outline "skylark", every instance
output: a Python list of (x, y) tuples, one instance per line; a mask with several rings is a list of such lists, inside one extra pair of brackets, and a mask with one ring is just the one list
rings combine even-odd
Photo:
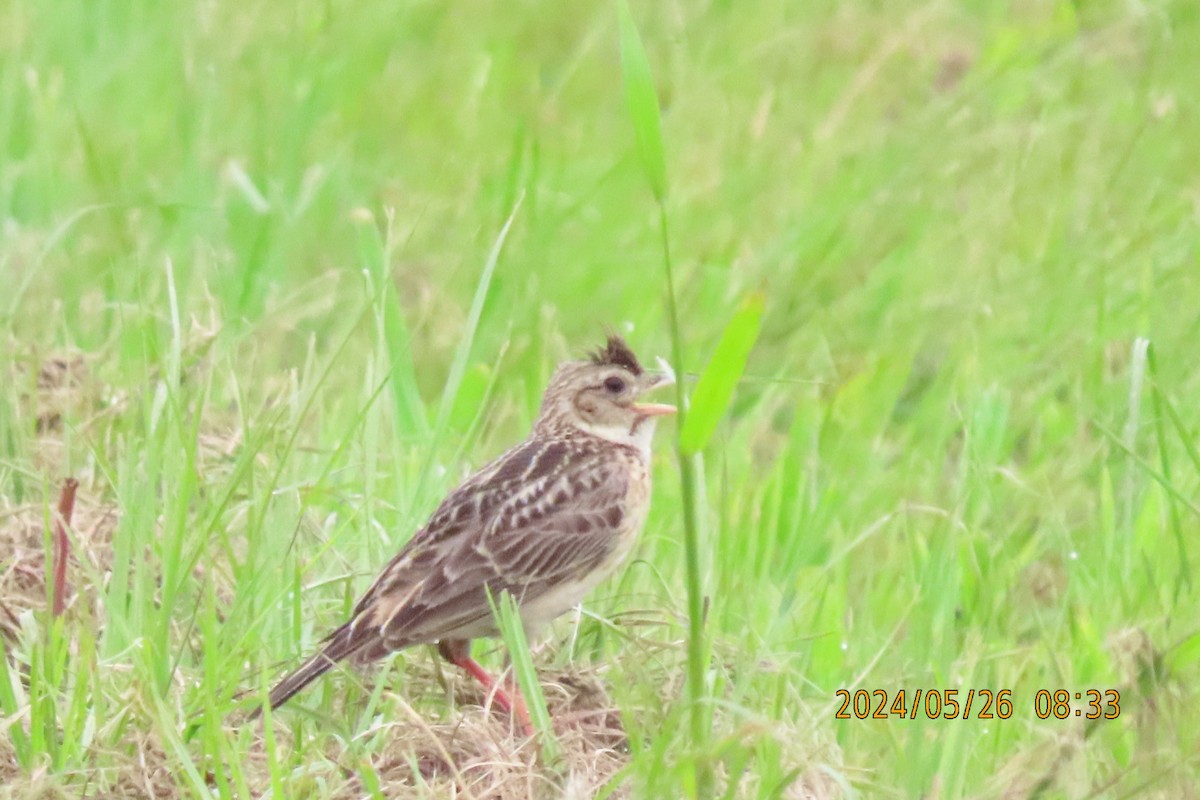
[(647, 372), (621, 337), (610, 335), (605, 346), (585, 361), (565, 362), (553, 373), (530, 437), (472, 475), (448, 496), (425, 524), (386, 566), (357, 604), (349, 621), (328, 635), (319, 651), (270, 690), (269, 705), (275, 709), (344, 658), (362, 664), (419, 643), (437, 643), (440, 655), (480, 681), (502, 708), (516, 714), (528, 735), (533, 732), (524, 702), (515, 690), (510, 694), (470, 656), (470, 639), (499, 634), (488, 598), (507, 590), (517, 601), (524, 626), (531, 633), (573, 607), (624, 560), (646, 518), (650, 497), (650, 445), (657, 417), (674, 413), (674, 406), (636, 401), (645, 392), (674, 382), (669, 374)]

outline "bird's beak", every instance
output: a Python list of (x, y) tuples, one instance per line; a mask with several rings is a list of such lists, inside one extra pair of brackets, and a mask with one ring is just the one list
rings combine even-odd
[(675, 406), (667, 404), (651, 403), (634, 403), (629, 407), (640, 415), (648, 417), (670, 415), (674, 414), (678, 411)]
[[(674, 384), (676, 380), (675, 375), (669, 364), (660, 357), (657, 362), (662, 370), (645, 374), (642, 392), (647, 392)], [(634, 403), (629, 407), (641, 416), (651, 417), (675, 414), (677, 410), (673, 405), (657, 403)]]

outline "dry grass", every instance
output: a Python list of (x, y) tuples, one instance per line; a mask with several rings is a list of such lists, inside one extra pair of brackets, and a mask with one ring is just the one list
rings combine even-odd
[[(369, 761), (385, 797), (421, 796), (510, 799), (537, 797), (591, 797), (628, 762), (628, 751), (618, 712), (595, 675), (575, 667), (564, 671), (542, 671), (541, 678), (564, 757), (556, 772), (539, 764), (536, 743), (514, 733), (512, 722), (506, 715), (481, 707), (477, 687), (459, 676), (453, 676), (457, 708), (447, 723), (422, 720), (399, 698), (393, 707), (406, 709), (409, 718), (389, 719), (361, 734), (365, 738), (384, 731), (388, 741)], [(406, 684), (411, 695), (437, 691), (431, 675), (409, 675)], [(362, 797), (361, 778), (352, 775), (335, 797)], [(618, 791), (614, 797), (628, 796)]]
[[(108, 766), (67, 784), (63, 775), (56, 775), (48, 766), (42, 765), (27, 773), (20, 771), (11, 747), (5, 742), (0, 742), (0, 798), (16, 800), (57, 800), (61, 798), (99, 797), (120, 800), (177, 798), (181, 796), (181, 790), (165, 752), (148, 736), (129, 737), (126, 749), (119, 753), (96, 753), (97, 758), (103, 757)], [(81, 776), (65, 776), (70, 779)]]

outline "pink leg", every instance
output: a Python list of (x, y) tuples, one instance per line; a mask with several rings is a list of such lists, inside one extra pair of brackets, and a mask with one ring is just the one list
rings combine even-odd
[(489, 694), (493, 695), (497, 704), (504, 710), (516, 715), (526, 735), (533, 738), (535, 732), (527, 707), (519, 691), (515, 686), (510, 688), (498, 683), (480, 664), (470, 657), (468, 640), (449, 640), (439, 642), (439, 653), (447, 660), (465, 671), (481, 683)]

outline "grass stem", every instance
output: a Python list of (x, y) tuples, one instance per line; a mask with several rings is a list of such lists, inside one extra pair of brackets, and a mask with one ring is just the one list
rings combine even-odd
[[(681, 501), (683, 512), (685, 556), (685, 578), (688, 601), (687, 685), (690, 704), (690, 723), (692, 743), (698, 754), (695, 766), (696, 795), (702, 798), (712, 795), (712, 773), (704, 754), (708, 738), (707, 690), (705, 676), (707, 655), (704, 626), (704, 592), (700, 562), (699, 517), (697, 511), (695, 456), (685, 452), (680, 439), (676, 449), (681, 481)], [(667, 308), (671, 340), (673, 368), (679, 376), (685, 374), (669, 233), (669, 219), (665, 203), (659, 200), (659, 224), (663, 261), (667, 283)], [(678, 423), (677, 430), (682, 434), (687, 413), (685, 389), (681, 380), (675, 383)]]

